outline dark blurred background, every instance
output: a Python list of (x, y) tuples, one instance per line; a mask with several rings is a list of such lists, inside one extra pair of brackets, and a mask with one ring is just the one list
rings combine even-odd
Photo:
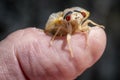
[(119, 34), (120, 28), (120, 0), (0, 0), (0, 40), (4, 39), (7, 35), (14, 31), (28, 27), (33, 26), (40, 28), (44, 28), (46, 22), (48, 18), (51, 13), (63, 10), (66, 8), (75, 6), (79, 6), (84, 8), (90, 11), (91, 13), (90, 19), (91, 19), (97, 23), (100, 24), (104, 25), (106, 27), (105, 29), (107, 36), (107, 46), (103, 56), (102, 57), (96, 64), (86, 71), (80, 76), (75, 80), (120, 80), (120, 69), (119, 71), (120, 65), (120, 42), (120, 32)]

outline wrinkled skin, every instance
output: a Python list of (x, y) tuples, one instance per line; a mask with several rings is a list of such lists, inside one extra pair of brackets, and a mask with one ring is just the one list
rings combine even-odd
[(95, 27), (93, 27), (87, 37), (87, 42), (85, 36), (85, 35), (81, 33), (77, 33), (73, 35), (72, 34), (71, 44), (73, 51), (74, 57), (71, 57), (69, 51), (68, 47), (66, 43), (66, 37), (58, 38), (55, 39), (52, 46), (49, 45), (49, 44), (51, 37), (47, 35), (41, 30), (34, 28), (29, 28), (21, 30), (19, 30), (11, 34), (6, 38), (0, 42), (0, 80), (73, 80), (79, 75), (84, 72), (84, 71), (95, 63), (101, 56), (102, 55), (105, 48), (106, 42), (106, 37), (104, 32), (101, 28)]

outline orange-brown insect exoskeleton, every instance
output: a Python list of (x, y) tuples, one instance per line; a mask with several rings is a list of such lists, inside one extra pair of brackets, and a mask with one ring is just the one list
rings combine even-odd
[(72, 57), (74, 56), (73, 53), (70, 43), (71, 35), (76, 32), (83, 32), (87, 34), (90, 30), (90, 26), (88, 24), (90, 23), (94, 25), (96, 25), (100, 27), (104, 28), (104, 27), (97, 24), (89, 19), (88, 20), (89, 14), (90, 13), (86, 10), (82, 8), (78, 7), (73, 7), (71, 8), (66, 9), (62, 12), (61, 10), (61, 12), (53, 13), (51, 14), (46, 24), (45, 31), (47, 33), (53, 35), (53, 37), (51, 39), (50, 43), (52, 46), (52, 43), (54, 40), (56, 36), (65, 36), (67, 37), (67, 41), (70, 53)]

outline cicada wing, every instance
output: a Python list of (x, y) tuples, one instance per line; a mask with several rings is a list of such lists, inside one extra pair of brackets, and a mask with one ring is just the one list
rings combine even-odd
[(54, 28), (55, 28), (55, 23), (63, 18), (63, 12), (59, 12), (55, 13), (52, 13), (49, 18), (46, 24), (45, 29), (46, 30), (50, 30)]

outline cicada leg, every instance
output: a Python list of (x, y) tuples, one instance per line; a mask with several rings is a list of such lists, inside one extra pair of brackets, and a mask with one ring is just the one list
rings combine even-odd
[(72, 26), (69, 22), (67, 25), (68, 34), (67, 35), (67, 42), (70, 53), (71, 57), (74, 57), (72, 47), (70, 42), (71, 38), (72, 30)]
[(83, 24), (79, 25), (79, 30), (76, 31), (84, 32), (83, 33), (85, 36), (85, 41), (86, 39), (85, 43), (85, 47), (88, 46), (88, 35), (90, 30), (90, 26), (87, 24), (90, 22), (84, 22)]
[(98, 27), (105, 29), (103, 28), (105, 27), (96, 23), (91, 20), (87, 19), (89, 20), (87, 20), (79, 27), (80, 31), (84, 32), (85, 33), (86, 45), (87, 47), (88, 43), (88, 34), (91, 28), (88, 24), (90, 23), (97, 26)]
[(73, 57), (73, 53), (70, 42), (71, 38), (71, 34), (68, 33), (67, 36), (67, 42), (70, 53), (71, 57)]
[(54, 40), (61, 28), (62, 27), (59, 27), (56, 32), (51, 39), (50, 44), (51, 45), (52, 45)]
[[(87, 20), (83, 23), (81, 29), (82, 27), (82, 30), (88, 33), (89, 33), (90, 29), (90, 26), (88, 24), (90, 23), (94, 25), (103, 29), (104, 29), (106, 28), (102, 25), (100, 25), (96, 23), (91, 20), (87, 19), (89, 20)], [(87, 33), (87, 35), (88, 35), (88, 34)]]
[(106, 28), (102, 25), (100, 25), (96, 23), (91, 20), (87, 19), (89, 20), (87, 20), (81, 25), (84, 26), (88, 25), (88, 23), (90, 23), (98, 27), (105, 29)]

